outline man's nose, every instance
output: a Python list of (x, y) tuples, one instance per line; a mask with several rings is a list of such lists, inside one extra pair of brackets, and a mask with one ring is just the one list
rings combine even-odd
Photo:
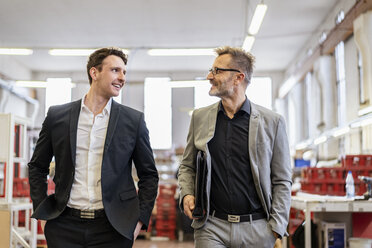
[(214, 78), (214, 76), (212, 72), (208, 72), (206, 79), (210, 80)]
[(120, 80), (124, 82), (125, 82), (125, 74), (122, 72), (120, 72), (118, 78)]

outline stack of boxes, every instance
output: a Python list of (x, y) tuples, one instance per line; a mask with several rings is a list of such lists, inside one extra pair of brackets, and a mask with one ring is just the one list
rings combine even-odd
[(367, 189), (366, 184), (358, 179), (358, 176), (372, 176), (372, 155), (347, 155), (342, 158), (342, 167), (320, 168), (304, 168), (302, 171), (301, 187), (301, 191), (308, 193), (324, 195), (332, 195), (343, 196), (346, 194), (345, 189), (345, 181), (348, 171), (351, 171), (353, 175), (355, 186), (355, 195), (363, 195)]
[(171, 240), (176, 239), (176, 210), (177, 206), (176, 205), (175, 196), (177, 185), (173, 184), (164, 184), (159, 186), (159, 192), (158, 197), (156, 203), (157, 210), (156, 221), (156, 232), (157, 236), (162, 237), (167, 237)]

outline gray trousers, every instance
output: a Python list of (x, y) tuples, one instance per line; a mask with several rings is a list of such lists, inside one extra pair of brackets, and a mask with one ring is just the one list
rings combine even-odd
[(251, 247), (256, 248), (273, 248), (276, 240), (269, 224), (266, 219), (261, 219), (250, 222), (232, 223), (213, 216), (209, 216), (208, 220), (203, 227), (194, 231), (195, 247), (198, 248), (247, 248)]

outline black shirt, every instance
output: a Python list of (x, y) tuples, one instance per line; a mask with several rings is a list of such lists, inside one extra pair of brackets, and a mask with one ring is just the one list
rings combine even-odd
[(220, 103), (216, 124), (215, 135), (208, 144), (209, 149), (211, 156), (212, 167), (211, 194), (211, 210), (228, 214), (233, 214), (240, 215), (264, 212), (255, 188), (250, 165), (248, 145), (250, 110), (250, 102), (247, 97), (240, 110), (236, 113), (232, 119), (227, 116), (223, 107), (222, 103)]

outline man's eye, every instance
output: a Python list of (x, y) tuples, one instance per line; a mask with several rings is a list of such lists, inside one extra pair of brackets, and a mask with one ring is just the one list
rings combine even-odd
[(118, 69), (112, 69), (113, 72), (118, 72)]

